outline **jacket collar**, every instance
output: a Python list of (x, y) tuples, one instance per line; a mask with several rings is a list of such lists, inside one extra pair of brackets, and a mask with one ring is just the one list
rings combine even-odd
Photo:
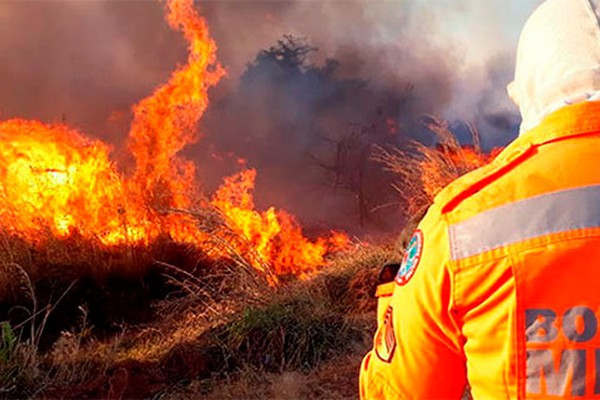
[(541, 124), (520, 136), (502, 151), (496, 160), (503, 162), (509, 162), (535, 148), (540, 146), (574, 137), (595, 134), (600, 134), (600, 101), (586, 102), (564, 107), (551, 114), (543, 120)]
[(522, 141), (532, 145), (537, 146), (569, 138), (575, 136), (600, 133), (600, 101), (586, 102), (564, 107), (554, 112), (544, 119), (540, 125), (522, 135), (516, 142)]

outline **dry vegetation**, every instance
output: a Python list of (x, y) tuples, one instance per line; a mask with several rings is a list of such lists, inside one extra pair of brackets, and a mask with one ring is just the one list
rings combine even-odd
[[(50, 235), (40, 239), (41, 246), (33, 246), (6, 235), (0, 235), (0, 322), (0, 384), (0, 398), (94, 398), (221, 399), (225, 398), (272, 399), (311, 398), (343, 399), (357, 397), (357, 372), (362, 355), (369, 349), (374, 327), (376, 303), (373, 294), (381, 265), (400, 258), (402, 241), (371, 245), (355, 240), (349, 250), (328, 260), (328, 266), (305, 281), (291, 278), (275, 287), (269, 284), (267, 264), (264, 273), (256, 272), (256, 253), (242, 251), (244, 241), (233, 226), (213, 208), (190, 213), (213, 243), (202, 250), (176, 244), (164, 237), (145, 247), (124, 247), (111, 251), (75, 237), (58, 241)], [(478, 146), (461, 147), (439, 120), (428, 119), (428, 125), (441, 141), (436, 149), (417, 144), (408, 151), (378, 149), (376, 157), (399, 176), (397, 187), (413, 215), (421, 216), (437, 191), (454, 178), (488, 161)]]
[(446, 121), (432, 116), (422, 117), (422, 123), (435, 135), (437, 146), (430, 147), (416, 141), (411, 142), (407, 150), (376, 148), (373, 157), (399, 178), (394, 186), (406, 207), (406, 212), (411, 230), (421, 219), (439, 191), (459, 177), (473, 170), (490, 162), (498, 153), (497, 149), (487, 153), (481, 149), (479, 133), (474, 126), (468, 125), (472, 140), (472, 145), (462, 145), (449, 129)]
[[(360, 245), (334, 262), (332, 266), (306, 282), (296, 281), (279, 288), (251, 283), (253, 272), (236, 271), (234, 266), (221, 270), (221, 276), (197, 276), (173, 266), (165, 266), (163, 273), (172, 289), (168, 295), (149, 304), (152, 317), (142, 322), (120, 321), (118, 331), (106, 326), (97, 327), (90, 316), (88, 303), (81, 298), (69, 299), (81, 302), (76, 314), (75, 323), (42, 349), (40, 345), (47, 334), (41, 327), (31, 334), (27, 329), (41, 320), (35, 318), (20, 324), (4, 323), (0, 354), (3, 360), (0, 372), (2, 394), (11, 398), (37, 397), (42, 398), (136, 398), (180, 396), (225, 396), (224, 387), (234, 396), (263, 398), (261, 394), (275, 390), (271, 384), (280, 374), (317, 380), (321, 369), (325, 375), (336, 370), (325, 366), (334, 356), (353, 357), (355, 362), (369, 345), (373, 306), (372, 292), (378, 267), (390, 258), (391, 248)], [(311, 393), (310, 398), (320, 389), (316, 382)], [(53, 306), (52, 313), (62, 313), (60, 306)], [(355, 374), (347, 370), (346, 378), (355, 379)], [(257, 379), (263, 384), (249, 383), (249, 379)], [(334, 373), (331, 379), (342, 379)], [(349, 385), (354, 393), (355, 382)]]

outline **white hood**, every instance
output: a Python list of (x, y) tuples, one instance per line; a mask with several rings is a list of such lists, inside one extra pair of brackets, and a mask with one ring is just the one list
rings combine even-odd
[(535, 11), (526, 24), (522, 32), (519, 44), (514, 82), (509, 85), (508, 90), (510, 96), (520, 109), (523, 120), (521, 127), (521, 133), (527, 132), (536, 126), (549, 114), (567, 105), (587, 101), (600, 100), (600, 0), (547, 0)]

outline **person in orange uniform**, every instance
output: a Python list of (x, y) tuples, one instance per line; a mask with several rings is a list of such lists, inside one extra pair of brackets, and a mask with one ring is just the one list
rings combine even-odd
[(490, 164), (464, 176), (441, 191), (411, 240), (394, 280), (378, 287), (379, 302), (378, 325), (372, 349), (363, 360), (360, 376), (361, 399), (460, 399), (468, 383), (474, 399), (600, 398), (600, 0), (547, 0), (532, 14), (521, 34), (514, 81), (509, 87), (509, 93), (520, 109), (523, 119), (520, 136)]

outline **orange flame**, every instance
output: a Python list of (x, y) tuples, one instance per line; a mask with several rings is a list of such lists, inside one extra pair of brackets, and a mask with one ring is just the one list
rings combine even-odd
[(425, 192), (431, 200), (448, 184), (464, 174), (489, 163), (498, 155), (501, 149), (494, 149), (489, 153), (482, 152), (480, 149), (466, 145), (456, 147), (438, 146), (438, 148), (428, 151), (439, 156), (427, 157), (418, 162), (421, 173), (421, 181)]
[[(39, 244), (47, 234), (60, 238), (76, 234), (87, 240), (96, 241), (106, 246), (117, 246), (125, 244), (147, 244), (165, 233), (176, 241), (194, 244), (201, 248), (206, 237), (187, 215), (167, 213), (170, 209), (189, 209), (199, 205), (200, 191), (195, 181), (194, 164), (178, 156), (180, 150), (196, 140), (196, 126), (208, 105), (208, 89), (219, 82), (226, 72), (216, 61), (216, 45), (209, 35), (206, 22), (195, 13), (192, 0), (170, 0), (167, 4), (167, 19), (171, 27), (182, 31), (188, 43), (189, 56), (186, 64), (175, 71), (168, 82), (133, 108), (134, 117), (129, 136), (129, 150), (135, 159), (135, 169), (130, 177), (124, 176), (110, 160), (111, 149), (104, 142), (89, 140), (73, 129), (60, 125), (46, 125), (35, 121), (11, 120), (0, 123), (0, 227), (11, 235), (22, 238), (33, 244)], [(248, 170), (225, 180), (224, 184), (215, 194), (212, 201), (252, 247), (276, 274), (293, 274), (303, 277), (323, 264), (326, 253), (344, 247), (348, 240), (344, 234), (333, 234), (331, 239), (317, 239), (314, 243), (304, 237), (300, 226), (289, 214), (271, 208), (264, 212), (255, 211), (252, 195), (256, 171)], [(262, 269), (258, 262), (254, 267)]]
[[(0, 216), (2, 227), (11, 233), (35, 242), (45, 228), (56, 236), (61, 237), (77, 232), (89, 238), (95, 237), (108, 244), (112, 232), (124, 229), (118, 217), (126, 195), (122, 179), (109, 160), (109, 148), (102, 143), (85, 139), (75, 131), (62, 126), (46, 126), (41, 123), (17, 120), (0, 123), (0, 195), (1, 201)], [(132, 225), (131, 234), (136, 229)]]
[(330, 239), (319, 238), (314, 243), (304, 237), (300, 226), (290, 214), (280, 210), (276, 210), (272, 207), (263, 212), (256, 212), (252, 193), (257, 173), (255, 169), (248, 169), (226, 179), (224, 185), (213, 195), (212, 204), (221, 210), (234, 224), (244, 236), (254, 244), (254, 249), (263, 260), (269, 260), (274, 272), (278, 275), (288, 275), (293, 274), (303, 278), (323, 264), (325, 255), (330, 252), (342, 249), (349, 243), (346, 234), (334, 233)]
[(216, 45), (209, 35), (205, 21), (197, 16), (191, 0), (168, 2), (168, 22), (173, 29), (180, 29), (189, 43), (189, 54), (186, 66), (174, 72), (169, 82), (134, 107), (134, 119), (130, 133), (130, 149), (136, 160), (136, 168), (133, 180), (141, 192), (140, 196), (150, 199), (152, 206), (160, 208), (176, 207), (187, 208), (191, 206), (190, 196), (194, 194), (191, 185), (194, 181), (194, 165), (177, 157), (177, 153), (188, 144), (195, 141), (196, 126), (208, 105), (208, 89), (217, 84), (225, 72), (216, 61)]

